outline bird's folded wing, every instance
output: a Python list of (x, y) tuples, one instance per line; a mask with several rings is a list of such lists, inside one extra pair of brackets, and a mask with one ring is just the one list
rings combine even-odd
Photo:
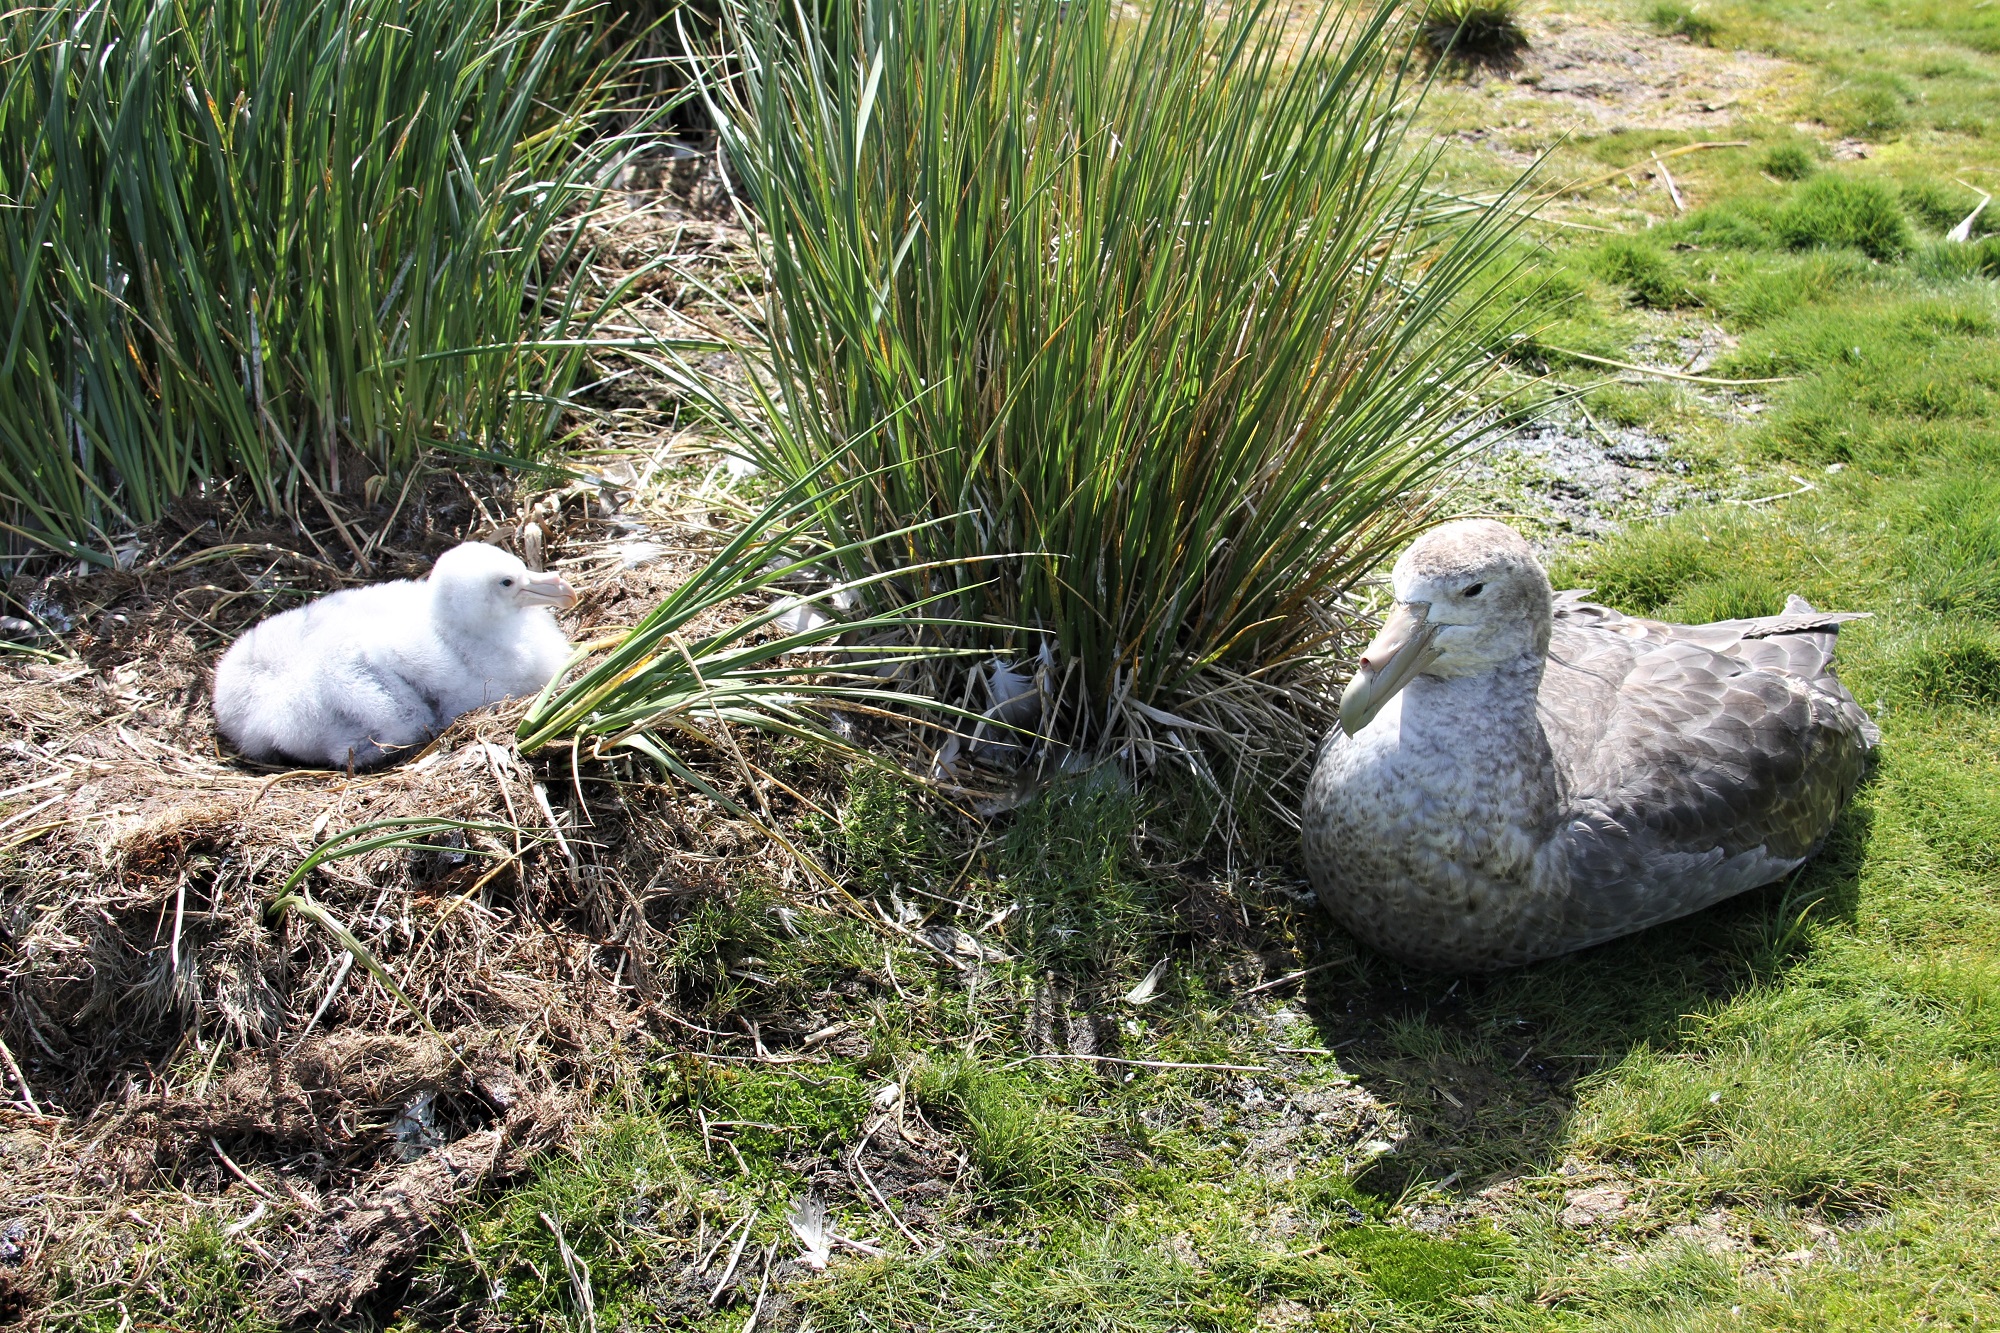
[[(1677, 917), (1777, 877), (1812, 853), (1866, 767), (1865, 717), (1832, 679), (1810, 680), (1674, 636), (1634, 656), (1601, 733), (1590, 749), (1557, 754), (1572, 782), (1568, 818), (1548, 849), (1573, 891), (1572, 908), (1604, 916), (1602, 937)], [(1570, 924), (1588, 934), (1593, 923), (1580, 920)]]
[(1867, 746), (1865, 717), (1831, 677), (1809, 678), (1679, 639), (1639, 655), (1621, 686), (1616, 710), (1593, 754), (1574, 757), (1579, 793), (1634, 842), (1628, 855), (1703, 854), (1718, 849), (1730, 856), (1759, 849), (1787, 861), (1809, 855), (1862, 774)]

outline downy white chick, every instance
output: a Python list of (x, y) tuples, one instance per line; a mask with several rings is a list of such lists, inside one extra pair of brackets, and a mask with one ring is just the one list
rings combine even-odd
[(569, 657), (570, 646), (549, 608), (572, 606), (577, 595), (560, 576), (532, 573), (518, 558), (491, 545), (467, 542), (444, 553), (424, 581), (404, 580), (337, 592), (262, 622), (243, 635), (221, 660), (215, 677), (214, 710), (220, 731), (248, 758), (344, 768), (370, 766), (430, 739), (461, 714), (482, 705), (539, 691)]

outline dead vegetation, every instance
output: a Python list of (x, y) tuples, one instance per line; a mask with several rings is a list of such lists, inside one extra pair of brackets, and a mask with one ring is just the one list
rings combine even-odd
[[(9, 601), (65, 633), (61, 650), (0, 660), (0, 1024), (10, 1105), (0, 1112), (0, 1217), (29, 1219), (5, 1278), (18, 1299), (38, 1304), (55, 1278), (110, 1294), (129, 1283), (130, 1231), (252, 1200), (283, 1219), (260, 1232), (259, 1304), (282, 1318), (344, 1313), (409, 1256), (442, 1214), (565, 1135), (638, 1052), (743, 1045), (754, 1060), (782, 1037), (710, 1035), (674, 1014), (660, 928), (749, 868), (766, 883), (791, 880), (764, 840), (705, 801), (651, 783), (628, 764), (521, 759), (511, 742), (519, 703), (466, 716), (414, 760), (375, 774), (261, 770), (219, 752), (208, 711), (209, 671), (227, 641), (258, 618), (353, 580), (314, 534), (260, 531), (211, 503), (189, 506), (132, 552), (128, 570), (16, 580)], [(637, 472), (675, 459), (656, 456), (606, 470), (634, 487), (580, 486), (519, 501), (451, 473), (435, 477), (396, 515), (362, 514), (353, 527), (376, 531), (375, 573), (413, 573), (461, 535), (507, 542), (530, 516), (550, 534), (552, 558), (583, 591), (571, 633), (579, 639), (632, 621), (682, 578), (706, 542), (704, 514), (636, 512)], [(366, 950), (365, 967), (317, 920), (268, 911), (281, 886), (316, 845), (363, 824), (417, 817), (476, 825), (421, 849), (387, 849), (322, 863), (304, 887)]]

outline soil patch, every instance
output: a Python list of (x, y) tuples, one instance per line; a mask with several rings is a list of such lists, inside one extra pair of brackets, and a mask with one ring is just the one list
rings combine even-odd
[(1541, 14), (1523, 20), (1531, 43), (1505, 81), (1488, 82), (1487, 92), (1500, 93), (1511, 87), (1559, 108), (1584, 126), (1621, 129), (1711, 129), (1724, 127), (1756, 107), (1779, 103), (1807, 72), (1788, 61), (1750, 51), (1721, 50), (1659, 35), (1642, 26), (1577, 15)]

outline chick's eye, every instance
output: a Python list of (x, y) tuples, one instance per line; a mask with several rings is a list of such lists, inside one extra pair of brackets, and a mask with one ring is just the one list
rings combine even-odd
[(512, 587), (515, 581), (510, 577), (504, 577), (501, 581), (501, 586), (506, 587)]
[(1462, 595), (1468, 598), (1480, 596), (1484, 588), (1484, 583), (1477, 583), (1464, 589)]

